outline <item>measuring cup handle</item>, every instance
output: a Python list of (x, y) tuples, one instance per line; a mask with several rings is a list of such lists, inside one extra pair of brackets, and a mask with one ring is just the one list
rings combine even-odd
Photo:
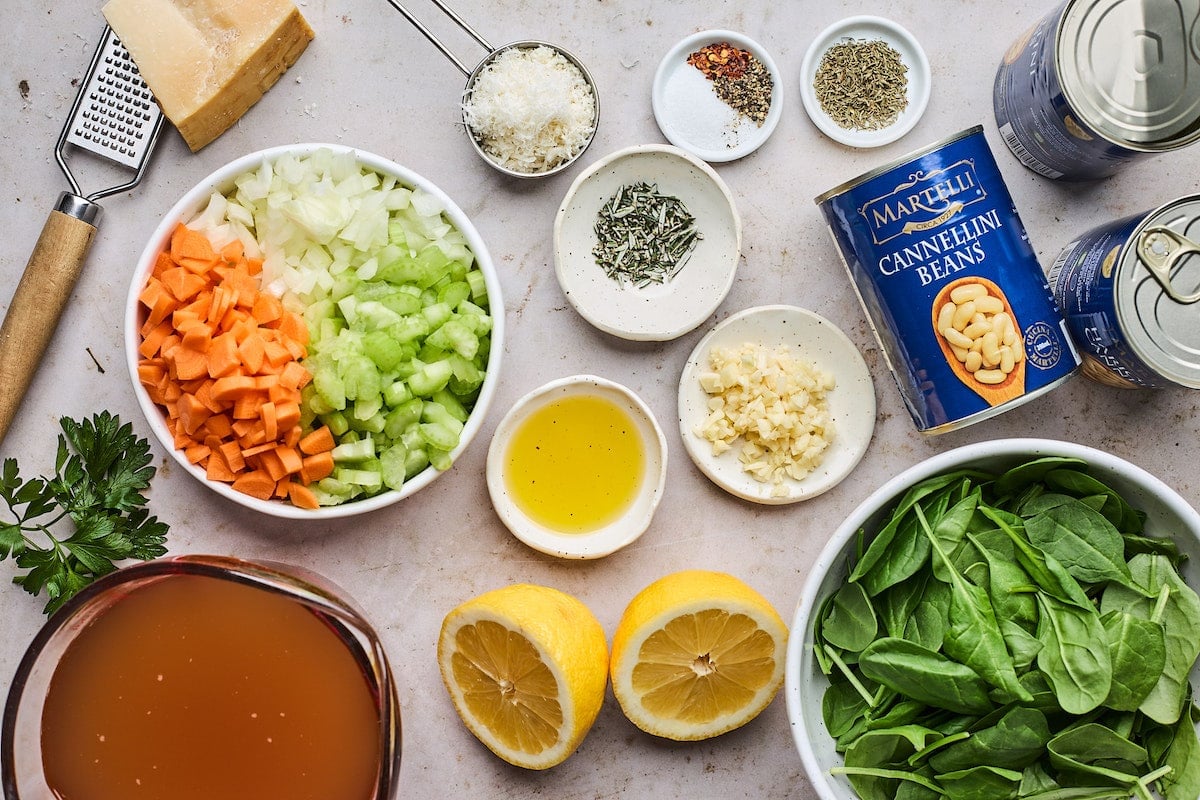
[(81, 272), (96, 231), (94, 223), (100, 207), (76, 196), (64, 193), (57, 208), (51, 211), (16, 289), (0, 329), (0, 442), (5, 437)]

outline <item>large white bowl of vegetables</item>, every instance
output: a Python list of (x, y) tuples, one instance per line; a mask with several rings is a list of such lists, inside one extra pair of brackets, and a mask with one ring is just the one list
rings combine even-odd
[(793, 734), (809, 779), (822, 800), (944, 798), (1036, 798), (1051, 800), (1139, 797), (1192, 800), (1200, 795), (1200, 755), (1191, 687), (1200, 683), (1200, 611), (1194, 562), (1200, 555), (1200, 515), (1162, 481), (1114, 455), (1079, 445), (1047, 440), (1009, 439), (969, 445), (931, 458), (905, 471), (876, 491), (839, 528), (816, 561), (797, 606), (787, 660), (786, 698)]
[(499, 282), (486, 246), (466, 215), (443, 191), (421, 176), (382, 157), (340, 145), (304, 144), (272, 148), (244, 156), (217, 170), (184, 195), (163, 218), (140, 257), (127, 300), (125, 334), (127, 361), (138, 401), (158, 439), (186, 471), (234, 502), (276, 516), (304, 519), (344, 516), (374, 510), (415, 493), (448, 469), (480, 429), (495, 390), (505, 321)]

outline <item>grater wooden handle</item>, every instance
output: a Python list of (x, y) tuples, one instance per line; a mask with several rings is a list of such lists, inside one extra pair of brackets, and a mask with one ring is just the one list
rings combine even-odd
[[(78, 279), (95, 233), (95, 211), (75, 215), (56, 209), (49, 215), (14, 294), (0, 329), (0, 442), (4, 438), (56, 328), (61, 315)], [(88, 204), (97, 211), (100, 207)]]

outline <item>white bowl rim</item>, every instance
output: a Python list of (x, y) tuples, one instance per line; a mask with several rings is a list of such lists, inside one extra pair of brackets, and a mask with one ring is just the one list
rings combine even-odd
[[(670, 48), (659, 63), (652, 81), (652, 110), (660, 131), (673, 144), (710, 163), (730, 162), (747, 156), (759, 149), (772, 135), (782, 117), (785, 93), (782, 74), (772, 56), (760, 43), (743, 33), (726, 29), (712, 29), (698, 32), (685, 37)], [(665, 82), (678, 57), (699, 44), (726, 41), (751, 52), (765, 67), (773, 79), (773, 91), (766, 119), (749, 141), (736, 147), (714, 150), (695, 145), (678, 134), (665, 120)]]
[[(892, 20), (878, 15), (856, 15), (841, 19), (825, 28), (812, 40), (802, 59), (800, 73), (800, 88), (802, 103), (810, 119), (819, 130), (835, 142), (855, 148), (870, 148), (882, 146), (897, 141), (913, 129), (925, 112), (931, 93), (932, 75), (927, 55), (917, 38), (903, 26)], [(831, 43), (829, 39), (841, 35), (843, 31), (860, 26), (870, 26), (880, 28), (911, 51), (915, 58), (910, 79), (916, 83), (911, 112), (905, 112), (896, 124), (877, 131), (857, 131), (844, 129), (832, 122), (820, 107), (811, 84), (819, 60)]]
[(216, 169), (192, 187), (165, 213), (148, 240), (134, 271), (124, 311), (124, 340), (126, 363), (139, 406), (159, 442), (186, 472), (220, 495), (240, 505), (274, 517), (301, 520), (325, 520), (362, 514), (390, 505), (411, 495), (443, 474), (431, 466), (404, 483), (400, 490), (385, 491), (371, 497), (313, 510), (303, 509), (276, 499), (263, 501), (232, 489), (230, 485), (210, 480), (175, 447), (162, 419), (164, 413), (151, 400), (140, 383), (137, 372), (139, 331), (137, 320), (139, 314), (138, 297), (162, 245), (185, 214), (199, 210), (212, 192), (228, 186), (238, 176), (256, 168), (266, 161), (289, 155), (307, 155), (325, 148), (338, 154), (351, 153), (364, 165), (382, 173), (396, 176), (409, 186), (420, 188), (439, 200), (446, 214), (465, 237), (485, 278), (493, 327), (491, 334), (488, 368), (476, 402), (462, 432), (459, 445), (450, 453), (454, 463), (480, 430), (496, 391), (504, 338), (504, 307), (499, 278), (489, 252), (478, 231), (462, 209), (441, 189), (425, 177), (389, 159), (352, 146), (330, 143), (310, 142), (272, 146), (241, 156)]
[(560, 288), (564, 288), (565, 267), (560, 256), (563, 223), (578, 189), (589, 179), (619, 160), (637, 155), (662, 154), (682, 160), (702, 172), (720, 193), (728, 208), (733, 229), (735, 257), (709, 307), (703, 317), (694, 316), (680, 322), (674, 326), (645, 333), (635, 333), (612, 324), (579, 304), (574, 294), (567, 294), (568, 301), (578, 314), (597, 329), (626, 340), (637, 341), (671, 341), (695, 329), (711, 316), (725, 299), (733, 285), (740, 262), (743, 236), (742, 221), (732, 191), (710, 164), (685, 150), (670, 144), (649, 143), (621, 148), (599, 159), (577, 175), (564, 195), (555, 216), (553, 234), (555, 272)]
[[(552, 380), (530, 391), (515, 401), (496, 427), (487, 456), (486, 480), (493, 507), (502, 522), (514, 536), (528, 546), (546, 554), (568, 559), (597, 559), (611, 554), (637, 540), (649, 527), (663, 495), (667, 478), (668, 452), (666, 438), (652, 410), (636, 392), (620, 383), (592, 374), (576, 374)], [(540, 400), (561, 389), (592, 387), (622, 398), (627, 411), (638, 416), (654, 434), (653, 441), (645, 441), (648, 467), (657, 462), (657, 474), (642, 484), (641, 494), (650, 493), (642, 516), (634, 521), (622, 518), (613, 524), (587, 533), (575, 534), (558, 534), (530, 520), (508, 497), (504, 485), (503, 457), (508, 441), (507, 433), (540, 404)]]
[(863, 500), (839, 526), (820, 552), (805, 580), (793, 617), (787, 649), (785, 675), (785, 702), (793, 739), (801, 758), (808, 779), (822, 800), (845, 800), (832, 792), (825, 780), (818, 780), (813, 776), (825, 776), (825, 767), (818, 762), (811, 743), (811, 737), (801, 705), (800, 670), (807, 630), (810, 626), (819, 590), (827, 572), (837, 567), (843, 560), (842, 552), (866, 521), (916, 482), (980, 459), (1010, 456), (1044, 457), (1049, 456), (1074, 457), (1121, 474), (1131, 480), (1151, 487), (1157, 499), (1182, 519), (1189, 520), (1192, 531), (1200, 531), (1200, 513), (1167, 484), (1144, 469), (1116, 455), (1089, 446), (1066, 441), (1036, 438), (1012, 438), (984, 441), (965, 445), (932, 456), (906, 469), (886, 482)]

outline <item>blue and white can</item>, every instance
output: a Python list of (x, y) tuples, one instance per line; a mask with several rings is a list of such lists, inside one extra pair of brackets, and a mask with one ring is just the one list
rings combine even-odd
[(1192, 0), (1066, 0), (1010, 46), (996, 73), (993, 95), (995, 117), (1005, 144), (1026, 167), (1048, 178), (1068, 180), (1091, 180), (1109, 176), (1133, 161), (1183, 147), (1200, 140), (1200, 42), (1194, 30), (1200, 4)]
[(1153, 210), (1096, 226), (1065, 246), (1048, 274), (1057, 301), (1066, 316), (1069, 332), (1084, 358), (1082, 373), (1095, 381), (1123, 388), (1200, 387), (1200, 194), (1178, 198)]
[(1047, 392), (1069, 378), (1080, 365), (1063, 320), (982, 130), (979, 125), (868, 173), (815, 198), (917, 429), (925, 433), (943, 433), (986, 419)]

